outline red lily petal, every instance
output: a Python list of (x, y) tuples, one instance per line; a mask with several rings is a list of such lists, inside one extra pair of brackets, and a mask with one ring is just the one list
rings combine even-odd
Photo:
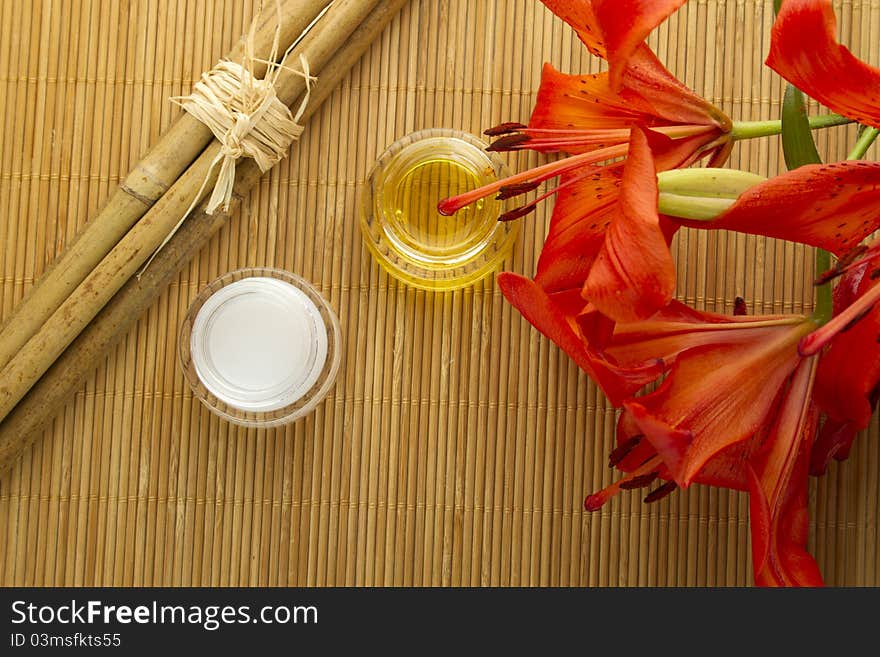
[(823, 581), (815, 559), (805, 550), (808, 538), (809, 520), (807, 509), (807, 492), (808, 466), (818, 415), (809, 400), (809, 369), (813, 368), (813, 363), (804, 363), (792, 383), (792, 389), (780, 412), (779, 420), (771, 433), (767, 450), (755, 459), (756, 469), (751, 479), (750, 496), (750, 520), (753, 548), (753, 564), (755, 571), (755, 583), (760, 586), (821, 586)]
[(678, 428), (650, 413), (648, 409), (637, 401), (629, 401), (624, 403), (624, 410), (631, 415), (633, 419), (669, 469), (675, 480), (680, 486), (683, 479), (679, 475), (687, 469), (686, 456), (687, 452), (694, 440), (694, 435), (691, 431)]
[[(652, 107), (638, 95), (627, 89), (617, 93), (610, 89), (607, 73), (572, 75), (561, 73), (549, 63), (545, 63), (535, 105), (527, 128), (537, 131), (550, 131), (565, 136), (587, 130), (596, 131), (627, 130), (639, 122), (650, 126), (668, 123), (652, 115)], [(575, 153), (603, 146), (596, 144), (579, 148), (565, 147), (566, 152)], [(627, 142), (629, 137), (627, 133), (622, 139), (618, 138), (613, 143)]]
[(575, 317), (584, 303), (576, 289), (550, 296), (532, 280), (510, 272), (501, 272), (497, 278), (499, 287), (507, 300), (536, 328), (559, 347), (602, 388), (606, 395), (613, 400), (624, 398), (657, 377), (656, 373), (646, 380), (643, 373), (616, 370), (600, 360), (594, 359), (587, 349), (585, 343), (577, 333)]
[[(792, 482), (787, 491), (780, 514), (775, 523), (770, 525), (770, 541), (768, 558), (763, 568), (755, 573), (755, 585), (765, 587), (797, 586), (804, 587), (818, 587), (824, 585), (823, 579), (815, 559), (804, 549), (807, 543), (809, 530), (809, 518), (807, 508), (807, 480), (805, 464), (807, 460), (804, 453), (799, 460), (795, 471), (792, 475)], [(762, 530), (768, 520), (766, 517), (756, 517), (757, 510), (750, 512), (750, 525), (759, 522), (758, 528)]]
[[(596, 363), (602, 363), (617, 376), (635, 382), (637, 377), (644, 384), (655, 380), (674, 366), (681, 356), (699, 348), (739, 346), (746, 349), (755, 344), (774, 340), (779, 333), (794, 329), (802, 333), (806, 330), (798, 327), (807, 320), (802, 317), (787, 315), (743, 316), (729, 316), (695, 310), (677, 301), (673, 301), (649, 319), (630, 323), (614, 323), (590, 304), (574, 317), (588, 352)], [(627, 438), (643, 433), (630, 421)], [(616, 406), (624, 400), (612, 399)]]
[(581, 40), (592, 54), (607, 60), (607, 50), (590, 1), (586, 0), (541, 0), (548, 9), (567, 23), (575, 30)]
[[(806, 550), (809, 532), (809, 517), (807, 507), (807, 477), (797, 472), (793, 476), (797, 477), (797, 486), (790, 487), (789, 493), (784, 505), (776, 534), (778, 546), (779, 563), (778, 570), (785, 573), (787, 586), (811, 587), (824, 586), (823, 577), (816, 561)], [(765, 571), (756, 575), (756, 585), (766, 586)]]
[(584, 337), (592, 351), (623, 369), (639, 368), (660, 358), (669, 369), (683, 353), (695, 348), (716, 345), (747, 345), (763, 339), (771, 339), (784, 324), (792, 324), (800, 321), (799, 317), (778, 315), (733, 317), (693, 310), (684, 304), (674, 301), (650, 318), (633, 323), (616, 323), (610, 333), (601, 323), (602, 314), (594, 311), (585, 311), (576, 317)]
[[(649, 127), (679, 125), (692, 127), (691, 134), (696, 134), (698, 126), (715, 127), (718, 122), (699, 101), (696, 109), (690, 107), (693, 101), (683, 98), (681, 89), (676, 86), (670, 93), (670, 103), (656, 106), (656, 94), (645, 96), (647, 84), (643, 83), (634, 89), (627, 86), (616, 92), (610, 88), (608, 73), (573, 75), (561, 73), (549, 63), (545, 63), (536, 102), (528, 127), (531, 131), (550, 131), (561, 136), (574, 136), (580, 131), (592, 130), (610, 134), (615, 138), (609, 143), (620, 143), (628, 140), (628, 135), (618, 137), (613, 131), (626, 130), (638, 124)], [(598, 143), (587, 148), (564, 148), (568, 152), (574, 153), (603, 146)], [(717, 134), (713, 133), (705, 142), (716, 138)], [(686, 131), (678, 136), (690, 134)]]
[[(752, 524), (753, 565), (756, 574), (765, 569), (774, 549), (774, 527), (781, 515), (781, 507), (791, 480), (799, 454), (809, 453), (816, 430), (817, 413), (810, 396), (814, 378), (816, 363), (814, 358), (802, 362), (796, 369), (788, 390), (785, 394), (774, 424), (765, 438), (763, 448), (751, 459), (755, 477), (750, 493), (750, 512), (755, 520)], [(778, 562), (780, 558), (776, 554), (771, 561)]]
[(675, 271), (670, 251), (660, 226), (657, 210), (657, 191), (656, 172), (647, 133), (636, 127), (632, 132), (629, 154), (625, 164), (617, 216), (606, 231), (604, 243), (593, 264), (584, 286), (583, 293), (600, 311), (616, 321), (633, 321), (649, 317), (671, 300), (675, 285)]
[(558, 193), (550, 223), (550, 228), (537, 265), (536, 282), (549, 291), (567, 289), (582, 285), (603, 242), (605, 232), (615, 213), (621, 179), (621, 166), (600, 168), (594, 174), (573, 185), (565, 185), (572, 175), (562, 176), (561, 181), (562, 189)]
[(725, 447), (712, 457), (700, 470), (693, 479), (694, 483), (747, 492), (749, 484), (747, 471), (748, 467), (748, 456), (754, 448), (750, 440)]
[(612, 84), (615, 88), (619, 88), (622, 76), (626, 68), (628, 60), (653, 29), (684, 4), (687, 0), (592, 0), (594, 15), (602, 31), (610, 65)]
[(793, 241), (819, 247), (837, 254), (845, 253), (880, 226), (880, 163), (853, 161), (847, 161), (825, 165), (807, 165), (772, 178), (753, 187), (741, 195), (731, 207), (717, 219), (711, 222), (679, 222), (685, 225), (708, 229), (724, 229)]
[(749, 476), (749, 522), (753, 569), (755, 573), (763, 571), (770, 551), (770, 537), (773, 530), (773, 523), (769, 504), (763, 491), (759, 477), (751, 467), (747, 469)]
[(868, 65), (857, 58), (847, 48), (836, 42), (837, 22), (830, 0), (786, 0), (775, 21), (771, 35), (771, 48), (766, 64), (794, 85), (833, 111), (871, 126), (880, 127), (880, 98), (874, 92), (880, 85), (880, 69)]
[(718, 128), (719, 133), (728, 133), (732, 127), (731, 119), (723, 112), (683, 84), (664, 67), (647, 45), (642, 44), (629, 58), (626, 70), (623, 74), (623, 87), (630, 89), (650, 103), (654, 115), (665, 118), (670, 122), (689, 125), (710, 125)]
[[(710, 459), (694, 478), (695, 483), (743, 491), (747, 491), (749, 486), (748, 470), (748, 459), (755, 448), (754, 441), (747, 441), (727, 447)], [(646, 440), (639, 424), (631, 413), (625, 409), (619, 416), (616, 437), (618, 446), (623, 445), (634, 438), (638, 439), (637, 444), (615, 465), (620, 471), (629, 472), (634, 470), (657, 454), (652, 444)], [(689, 434), (685, 434), (683, 440), (690, 440)], [(667, 478), (668, 474), (662, 473), (661, 477)]]

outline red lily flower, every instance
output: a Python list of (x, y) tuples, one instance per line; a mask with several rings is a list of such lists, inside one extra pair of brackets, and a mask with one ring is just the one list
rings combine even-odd
[[(816, 430), (816, 408), (809, 400), (809, 388), (814, 370), (813, 360), (807, 364), (801, 364), (796, 371), (780, 405), (771, 431), (760, 431), (747, 441), (731, 445), (713, 456), (694, 477), (695, 483), (749, 492), (754, 581), (759, 586), (818, 586), (824, 583), (815, 561), (806, 551), (809, 520), (807, 512), (807, 469), (812, 441)], [(617, 434), (618, 446), (609, 457), (609, 464), (627, 473), (610, 486), (586, 498), (585, 509), (596, 511), (612, 496), (621, 491), (649, 485), (659, 479), (670, 479), (669, 472), (631, 415), (625, 410), (620, 417)], [(646, 504), (655, 502), (677, 489), (677, 483), (671, 480), (656, 488), (645, 497)]]
[[(560, 293), (548, 293), (535, 282), (513, 273), (501, 273), (497, 281), (506, 298), (533, 324), (568, 353), (600, 386), (615, 406), (624, 406), (618, 425), (617, 444), (608, 462), (625, 473), (617, 482), (585, 499), (586, 509), (595, 510), (620, 491), (666, 481), (646, 496), (648, 503), (660, 499), (677, 487), (697, 483), (749, 491), (755, 582), (761, 585), (820, 585), (822, 580), (813, 558), (807, 553), (806, 478), (817, 425), (817, 407), (811, 396), (818, 366), (821, 378), (826, 364), (817, 365), (818, 358), (798, 351), (816, 324), (806, 317), (789, 315), (731, 316), (697, 311), (674, 301), (649, 319), (630, 323), (613, 323), (582, 301), (576, 288)], [(855, 358), (855, 348), (844, 341), (854, 334), (839, 323), (831, 331), (838, 337), (822, 360), (839, 347), (846, 358)], [(876, 387), (877, 376), (854, 376), (856, 393), (847, 395), (850, 403), (868, 383)], [(632, 398), (636, 391), (668, 374), (656, 392)], [(836, 378), (826, 382), (820, 378), (814, 389), (835, 391)], [(865, 331), (876, 345), (876, 326), (866, 323), (855, 327)], [(865, 267), (865, 260), (852, 265)]]
[[(714, 163), (725, 160), (732, 145), (730, 138), (731, 121), (724, 113), (691, 91), (667, 71), (646, 45), (640, 43), (628, 56), (619, 91), (612, 90), (608, 73), (583, 76), (565, 75), (545, 66), (535, 108), (528, 126), (516, 123), (506, 123), (485, 132), (497, 138), (489, 150), (518, 150), (526, 148), (543, 152), (564, 151), (572, 155), (453, 198), (443, 200), (437, 207), (442, 214), (450, 214), (488, 195), (498, 193), (501, 199), (511, 198), (534, 190), (546, 180), (562, 176), (562, 184), (528, 203), (502, 216), (503, 221), (518, 218), (534, 210), (538, 203), (557, 193), (585, 194), (593, 188), (592, 181), (596, 174), (603, 175), (604, 168), (595, 165), (615, 161), (627, 155), (631, 129), (635, 126), (647, 126), (670, 137), (670, 145), (675, 152), (663, 163), (670, 168), (687, 165), (711, 152)], [(581, 0), (563, 2), (547, 0), (545, 4), (575, 28), (590, 51), (604, 59), (607, 55), (591, 3)], [(571, 217), (553, 217), (556, 223), (570, 223)]]
[(703, 135), (698, 145), (694, 144), (691, 158), (715, 148), (718, 162), (725, 160), (731, 144), (726, 136), (732, 128), (731, 120), (719, 109), (693, 92), (670, 73), (642, 41), (657, 24), (683, 4), (684, 0), (542, 0), (544, 4), (573, 28), (591, 53), (611, 62), (611, 72), (584, 76), (563, 74), (545, 64), (536, 104), (528, 126), (518, 126), (522, 141), (515, 147), (547, 151), (554, 149), (576, 154), (595, 144), (606, 147), (614, 144), (626, 144), (629, 140), (628, 130), (636, 125), (650, 127), (673, 138)]
[(880, 69), (868, 65), (856, 58), (847, 48), (836, 42), (837, 22), (830, 0), (785, 0), (777, 17), (771, 35), (771, 49), (765, 63), (794, 85), (835, 112), (871, 126), (880, 127), (880, 98), (868, 91), (880, 87)]
[[(646, 484), (657, 478), (667, 478), (683, 488), (695, 482), (749, 491), (755, 582), (763, 585), (822, 584), (815, 562), (806, 552), (806, 471), (818, 416), (810, 395), (818, 359), (799, 356), (797, 342), (813, 328), (811, 319), (795, 316), (726, 316), (699, 312), (674, 302), (647, 321), (615, 325), (611, 333), (595, 313), (584, 313), (579, 320), (595, 361), (607, 359), (618, 368), (639, 371), (659, 358), (669, 375), (655, 392), (624, 401), (618, 432), (618, 448), (611, 462), (628, 473), (618, 482), (588, 497), (584, 507), (594, 511), (620, 490)], [(668, 484), (645, 498), (651, 501), (670, 488)], [(619, 456), (626, 447), (633, 452)], [(643, 438), (634, 448), (633, 439)]]

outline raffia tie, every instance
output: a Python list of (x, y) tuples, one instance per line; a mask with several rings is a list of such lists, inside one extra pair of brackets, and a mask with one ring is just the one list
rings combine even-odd
[[(219, 175), (206, 209), (207, 214), (212, 214), (219, 206), (228, 211), (235, 175), (235, 166), (238, 159), (244, 156), (253, 158), (262, 172), (266, 172), (286, 155), (291, 143), (301, 135), (304, 127), (297, 123), (305, 108), (306, 96), (295, 118), (287, 106), (277, 98), (274, 86), (274, 76), (267, 75), (266, 79), (258, 80), (243, 66), (235, 62), (224, 60), (203, 75), (189, 96), (174, 99), (182, 108), (207, 126), (221, 144), (221, 149), (211, 166), (220, 163)], [(307, 60), (301, 56), (302, 74), (309, 83), (315, 79), (310, 76)]]

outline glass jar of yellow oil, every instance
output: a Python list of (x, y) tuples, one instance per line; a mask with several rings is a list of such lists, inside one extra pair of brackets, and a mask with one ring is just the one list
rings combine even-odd
[(449, 217), (437, 211), (439, 201), (491, 183), (507, 175), (504, 163), (494, 154), (485, 151), (486, 143), (467, 133), (445, 129), (429, 129), (410, 134), (391, 145), (379, 158), (363, 186), (361, 202), (361, 226), (366, 245), (379, 263), (393, 276), (414, 287), (430, 290), (452, 290), (470, 285), (497, 269), (510, 252), (519, 232), (519, 222), (499, 222), (497, 217), (502, 213), (501, 202), (491, 197), (474, 202)]

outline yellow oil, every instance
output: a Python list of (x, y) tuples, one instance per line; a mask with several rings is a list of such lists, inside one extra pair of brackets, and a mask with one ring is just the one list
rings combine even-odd
[(485, 144), (470, 135), (442, 129), (430, 129), (410, 135), (391, 145), (377, 162), (364, 185), (361, 201), (361, 226), (366, 245), (378, 262), (389, 274), (415, 287), (428, 290), (451, 290), (470, 285), (497, 268), (510, 251), (518, 233), (518, 222), (498, 223), (503, 204), (491, 195), (460, 210), (450, 217), (438, 213), (437, 205), (441, 200), (464, 193), (494, 182), (506, 172), (503, 162), (484, 150)]
[(451, 216), (444, 216), (436, 210), (439, 201), (474, 189), (495, 179), (493, 170), (474, 171), (472, 167), (450, 158), (436, 157), (417, 163), (413, 166), (391, 175), (386, 179), (383, 210), (391, 232), (396, 239), (391, 242), (391, 248), (397, 250), (400, 256), (425, 262), (435, 262), (439, 266), (453, 265), (466, 258), (487, 239), (495, 228), (499, 212), (499, 204), (492, 198), (478, 200)]

